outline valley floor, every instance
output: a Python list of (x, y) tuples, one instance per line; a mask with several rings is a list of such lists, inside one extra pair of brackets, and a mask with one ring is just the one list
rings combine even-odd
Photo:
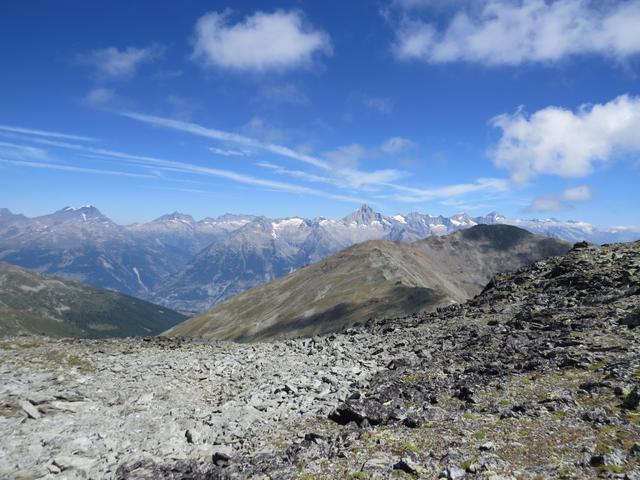
[(323, 479), (408, 478), (488, 479), (599, 478), (640, 479), (640, 327), (640, 243), (596, 248), (577, 248), (564, 257), (552, 258), (510, 274), (499, 275), (476, 299), (429, 314), (370, 322), (342, 334), (263, 344), (203, 343), (178, 339), (56, 340), (34, 337), (16, 337), (0, 341), (0, 478), (216, 479), (221, 478)]

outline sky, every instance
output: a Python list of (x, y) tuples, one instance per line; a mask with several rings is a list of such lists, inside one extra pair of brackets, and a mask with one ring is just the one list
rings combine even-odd
[(35, 217), (64, 207), (92, 204), (120, 224), (147, 221), (174, 210), (201, 218), (231, 212), (272, 216), (341, 217), (365, 202), (385, 214), (417, 212), (449, 215), (463, 211), (475, 216), (498, 210), (509, 217), (575, 219), (602, 225), (640, 226), (640, 0), (514, 0), (228, 1), (159, 2), (146, 0), (105, 2), (27, 0), (0, 3), (0, 207)]

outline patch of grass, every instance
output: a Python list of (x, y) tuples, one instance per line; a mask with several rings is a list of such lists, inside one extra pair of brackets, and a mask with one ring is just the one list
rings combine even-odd
[(368, 477), (367, 473), (363, 472), (356, 472), (352, 474), (351, 474), (349, 478), (352, 480), (364, 480), (368, 479)]
[(592, 364), (588, 367), (588, 371), (593, 372), (600, 370), (603, 367), (607, 365), (608, 365), (609, 362), (604, 360), (600, 361), (599, 361)]
[(42, 363), (46, 366), (52, 368), (60, 368), (67, 369), (74, 368), (79, 372), (84, 374), (94, 372), (95, 370), (94, 366), (89, 362), (75, 354), (71, 354), (58, 350), (50, 350), (44, 354)]
[(420, 450), (416, 445), (409, 441), (406, 441), (401, 445), (404, 450), (416, 453), (418, 453), (421, 451)]
[(567, 466), (562, 466), (558, 471), (558, 477), (562, 479), (571, 477), (571, 469)]
[(486, 437), (486, 431), (482, 430), (478, 431), (473, 433), (473, 437), (478, 440), (484, 440)]
[(469, 420), (471, 421), (480, 419), (482, 417), (469, 411), (465, 411), (462, 416), (463, 416), (464, 419)]
[(608, 473), (618, 474), (625, 473), (625, 468), (621, 466), (608, 464), (606, 464), (599, 467), (598, 468), (599, 471), (603, 473), (607, 472)]
[(559, 410), (557, 410), (553, 412), (552, 415), (556, 420), (563, 420), (566, 418), (567, 414), (565, 411)]
[(634, 413), (630, 412), (626, 414), (627, 421), (628, 419), (629, 421), (629, 422), (634, 424), (640, 426), (640, 413)]
[(463, 462), (462, 461), (461, 467), (463, 470), (468, 472), (471, 467), (476, 460), (475, 458), (470, 458), (472, 459), (468, 459)]

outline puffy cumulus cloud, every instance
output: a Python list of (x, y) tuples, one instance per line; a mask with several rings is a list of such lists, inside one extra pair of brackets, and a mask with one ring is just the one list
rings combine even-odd
[(331, 42), (329, 35), (308, 25), (299, 11), (277, 11), (273, 13), (257, 12), (238, 23), (231, 23), (230, 12), (211, 12), (198, 19), (195, 28), (193, 58), (208, 66), (243, 71), (287, 70), (310, 64), (316, 54), (332, 54)]
[(492, 119), (492, 124), (503, 131), (497, 146), (489, 153), (496, 166), (509, 170), (514, 181), (520, 183), (541, 174), (555, 175), (563, 177), (582, 177), (592, 172), (596, 164), (610, 162), (615, 154), (640, 152), (640, 98), (624, 95), (604, 104), (582, 105), (574, 112), (558, 107), (547, 107), (528, 116), (521, 108), (513, 114), (503, 114)]
[(390, 138), (383, 143), (380, 148), (384, 153), (393, 155), (401, 153), (411, 149), (415, 146), (414, 142), (406, 138), (396, 136)]
[(114, 79), (132, 77), (143, 63), (149, 63), (161, 57), (164, 53), (164, 47), (157, 45), (153, 45), (144, 48), (128, 47), (122, 50), (115, 47), (109, 47), (102, 49), (95, 50), (87, 54), (78, 55), (77, 59), (80, 63), (94, 68), (99, 76)]
[(561, 195), (545, 195), (535, 198), (526, 209), (526, 211), (533, 212), (554, 212), (573, 209), (572, 202), (582, 202), (590, 200), (592, 197), (592, 192), (589, 186), (584, 185), (566, 189)]
[[(460, 61), (476, 62), (488, 65), (515, 65), (530, 62), (555, 62), (570, 56), (582, 54), (596, 54), (618, 58), (623, 58), (640, 53), (640, 2), (629, 0), (618, 2), (597, 2), (589, 0), (568, 0), (556, 1), (534, 0), (485, 0), (479, 3), (470, 3), (470, 7), (457, 11), (443, 28), (408, 14), (403, 15), (396, 28), (396, 39), (393, 50), (398, 59), (418, 59), (433, 63), (440, 63)], [(405, 7), (437, 3), (424, 0), (404, 0)]]

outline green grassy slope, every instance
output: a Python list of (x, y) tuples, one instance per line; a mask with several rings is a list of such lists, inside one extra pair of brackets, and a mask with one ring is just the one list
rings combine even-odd
[(91, 338), (104, 337), (148, 335), (155, 335), (186, 319), (183, 315), (165, 308), (125, 295), (38, 273), (0, 262), (0, 335), (14, 335), (24, 333), (42, 334), (56, 337), (61, 336), (87, 337)]

